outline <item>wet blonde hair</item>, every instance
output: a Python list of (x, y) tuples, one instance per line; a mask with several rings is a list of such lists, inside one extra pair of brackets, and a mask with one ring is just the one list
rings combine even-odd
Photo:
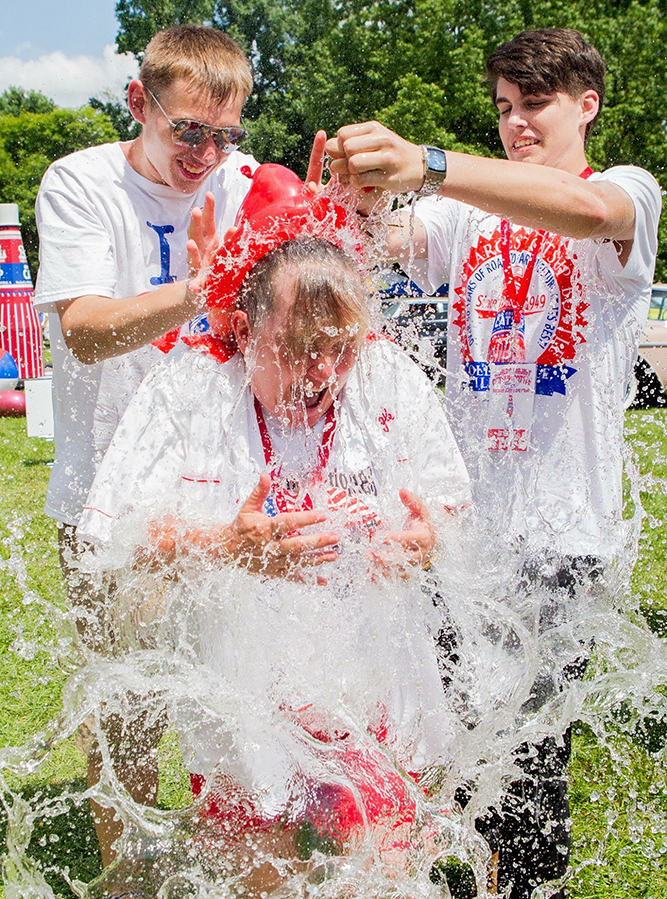
[(162, 96), (177, 81), (181, 80), (204, 93), (217, 105), (223, 105), (242, 96), (245, 101), (252, 91), (253, 79), (249, 62), (240, 47), (231, 37), (211, 27), (191, 24), (173, 26), (157, 33), (147, 45), (138, 76), (146, 88), (162, 100)]
[(339, 336), (347, 343), (360, 345), (370, 328), (370, 314), (364, 284), (354, 260), (341, 249), (325, 240), (317, 238), (298, 238), (283, 243), (260, 260), (247, 276), (239, 294), (238, 307), (248, 315), (251, 331), (256, 332), (274, 312), (277, 303), (276, 284), (280, 277), (286, 274), (292, 275), (294, 297), (287, 316), (286, 343), (296, 357), (306, 352), (321, 339)]

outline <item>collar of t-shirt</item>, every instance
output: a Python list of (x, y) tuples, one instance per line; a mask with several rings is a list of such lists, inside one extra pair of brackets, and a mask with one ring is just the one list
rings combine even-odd
[(263, 408), (263, 415), (269, 435), (276, 465), (283, 477), (293, 476), (301, 480), (307, 480), (317, 468), (319, 461), (319, 451), (321, 446), (326, 417), (324, 416), (311, 428), (293, 428)]

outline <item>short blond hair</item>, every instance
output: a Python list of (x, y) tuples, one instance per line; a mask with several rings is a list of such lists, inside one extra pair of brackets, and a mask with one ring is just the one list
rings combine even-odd
[(228, 35), (211, 27), (184, 23), (158, 32), (147, 45), (138, 77), (147, 89), (159, 97), (177, 81), (182, 80), (207, 94), (214, 103), (222, 105), (241, 96), (245, 101), (252, 91), (253, 79), (250, 64), (238, 44)]

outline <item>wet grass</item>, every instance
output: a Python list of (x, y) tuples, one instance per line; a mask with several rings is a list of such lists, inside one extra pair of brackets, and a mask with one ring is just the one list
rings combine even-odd
[(664, 410), (633, 411), (626, 414), (626, 429), (636, 455), (641, 477), (641, 503), (646, 514), (640, 547), (640, 555), (633, 574), (633, 591), (637, 598), (642, 612), (655, 633), (667, 638), (667, 527), (665, 523), (667, 519), (667, 415)]
[(667, 816), (667, 787), (664, 752), (661, 758), (646, 751), (637, 740), (620, 733), (604, 748), (587, 727), (579, 726), (575, 734), (573, 759), (570, 767), (571, 783), (570, 795), (573, 820), (573, 860), (576, 872), (570, 887), (571, 899), (610, 899), (615, 896), (633, 899), (664, 899), (667, 895), (667, 835), (665, 831)]
[[(570, 899), (609, 899), (620, 895), (629, 899), (665, 899), (667, 894), (667, 725), (662, 704), (662, 714), (649, 713), (631, 726), (624, 727), (624, 709), (621, 704), (607, 724), (604, 743), (582, 724), (574, 732), (570, 795), (573, 821), (573, 860), (576, 872), (570, 887)], [(652, 631), (661, 638), (667, 637), (667, 414), (663, 408), (626, 412), (626, 432), (639, 471), (641, 504), (645, 514), (638, 560), (633, 571), (632, 586), (634, 604)]]
[[(53, 455), (53, 443), (25, 437), (25, 419), (0, 418), (0, 747), (21, 746), (42, 729), (60, 711), (62, 689), (66, 676), (54, 659), (55, 630), (52, 626), (53, 609), (64, 609), (65, 597), (58, 563), (56, 522), (44, 515), (43, 508)], [(87, 803), (80, 804), (70, 798), (85, 789), (85, 760), (73, 737), (52, 749), (45, 764), (25, 778), (8, 777), (9, 785), (24, 799), (48, 804), (53, 817), (36, 821), (29, 850), (57, 895), (72, 896), (58, 871), (68, 869), (71, 877), (87, 881), (100, 872), (101, 867), (95, 834)], [(160, 756), (161, 777), (159, 803), (162, 808), (177, 808), (188, 804), (192, 796), (174, 736), (169, 734), (162, 742)], [(2, 845), (6, 818), (2, 815), (0, 822)], [(34, 654), (33, 643), (47, 648)]]
[[(34, 639), (52, 647), (54, 636), (47, 611), (48, 607), (63, 608), (64, 597), (58, 564), (55, 523), (42, 513), (53, 453), (53, 443), (25, 437), (25, 420), (2, 418), (0, 426), (0, 746), (19, 746), (40, 730), (59, 711), (65, 675), (57, 668), (49, 651), (33, 654), (30, 645)], [(92, 876), (99, 864), (92, 822), (87, 808), (78, 808), (77, 814), (53, 817), (45, 828), (44, 821), (38, 822), (30, 844), (39, 865), (47, 870), (55, 864), (54, 853), (66, 854), (59, 861), (84, 876)], [(79, 790), (84, 783), (85, 763), (72, 740), (52, 751), (45, 766), (22, 782), (12, 777), (11, 785), (23, 799), (50, 798)], [(61, 881), (53, 887), (63, 895), (69, 895)]]
[[(50, 609), (65, 606), (58, 566), (55, 525), (42, 511), (54, 445), (25, 437), (25, 421), (0, 417), (0, 746), (21, 745), (58, 713), (65, 675), (55, 663), (52, 651), (55, 636)], [(581, 726), (575, 731), (571, 793), (576, 874), (570, 886), (570, 899), (607, 899), (621, 895), (626, 899), (665, 899), (667, 893), (665, 744), (667, 740), (667, 721), (649, 718), (628, 736), (620, 727), (604, 746), (588, 728)], [(30, 849), (58, 896), (71, 895), (57, 870), (68, 869), (71, 877), (87, 881), (99, 871), (99, 858), (88, 807), (67, 797), (84, 789), (85, 761), (71, 738), (52, 751), (46, 764), (23, 781), (14, 780), (12, 786), (23, 799), (49, 802), (54, 815), (34, 828)], [(642, 410), (627, 413), (628, 432), (641, 472), (642, 505), (648, 513), (632, 584), (638, 607), (655, 633), (667, 637), (667, 526), (667, 410)], [(182, 807), (190, 801), (189, 785), (173, 735), (162, 742), (159, 805), (164, 808)], [(465, 899), (470, 895), (465, 872), (458, 872), (456, 898)], [(30, 646), (34, 637), (48, 650), (32, 654)]]

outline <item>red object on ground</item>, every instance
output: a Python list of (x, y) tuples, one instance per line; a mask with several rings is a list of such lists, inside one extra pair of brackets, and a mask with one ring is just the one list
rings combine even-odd
[(26, 401), (24, 392), (17, 390), (11, 390), (9, 391), (0, 391), (0, 417), (21, 417), (26, 415)]
[[(265, 830), (280, 822), (282, 827), (297, 828), (306, 822), (310, 823), (321, 837), (340, 845), (350, 839), (353, 832), (367, 826), (385, 826), (392, 831), (404, 824), (412, 824), (416, 818), (416, 804), (406, 781), (389, 758), (370, 742), (365, 746), (355, 745), (349, 734), (321, 732), (302, 719), (301, 724), (310, 736), (331, 748), (328, 754), (331, 760), (336, 760), (346, 783), (335, 777), (304, 783), (303, 792), (309, 797), (297, 821), (282, 814), (274, 818), (265, 818), (255, 809), (252, 798), (229, 776), (220, 777), (209, 794), (203, 811), (204, 816), (224, 824), (236, 834)], [(206, 787), (206, 780), (202, 775), (190, 773), (190, 780), (194, 798), (199, 797)], [(381, 723), (374, 733), (380, 747), (386, 740), (386, 725)], [(409, 778), (419, 784), (418, 774), (408, 774)], [(310, 705), (300, 711), (307, 712)]]
[(42, 377), (44, 373), (42, 332), (39, 316), (33, 304), (33, 285), (19, 227), (18, 206), (14, 204), (0, 204), (0, 347), (10, 353), (16, 362), (21, 379)]

